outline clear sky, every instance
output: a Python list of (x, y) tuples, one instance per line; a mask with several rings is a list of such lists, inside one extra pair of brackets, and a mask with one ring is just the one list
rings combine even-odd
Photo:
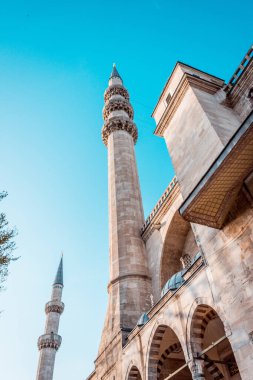
[(44, 305), (50, 298), (51, 288), (62, 250), (64, 251), (64, 300), (66, 307), (61, 319), (60, 332), (63, 338), (62, 346), (57, 354), (54, 380), (84, 379), (92, 371), (106, 308), (108, 271), (107, 160), (107, 152), (101, 141), (103, 94), (113, 63), (117, 63), (118, 69), (130, 93), (139, 134), (136, 152), (145, 212), (146, 217), (173, 177), (173, 169), (163, 140), (153, 135), (155, 125), (150, 116), (162, 89), (177, 59), (228, 80), (252, 42), (252, 1), (172, 1), (168, 0), (134, 1), (82, 1), (70, 0), (19, 1), (7, 0), (0, 3), (0, 128), (1, 132), (0, 167), (0, 190), (7, 190), (9, 195), (0, 205), (10, 221), (18, 230), (16, 255), (21, 258), (12, 264), (6, 290), (0, 294), (0, 352), (1, 362), (0, 377), (6, 380), (35, 380), (38, 359), (37, 338), (43, 333), (45, 320)]

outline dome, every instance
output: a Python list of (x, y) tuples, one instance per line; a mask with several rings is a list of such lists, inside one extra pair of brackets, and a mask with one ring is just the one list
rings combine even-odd
[(183, 274), (185, 273), (185, 270), (183, 270), (176, 273), (167, 281), (162, 290), (161, 296), (163, 296), (170, 290), (174, 291), (180, 287), (185, 281), (183, 278)]
[(202, 256), (201, 251), (199, 251), (194, 257), (192, 263), (193, 264)]
[(137, 323), (137, 326), (140, 327), (147, 323), (149, 320), (149, 318), (147, 314), (145, 313), (143, 313), (139, 319)]

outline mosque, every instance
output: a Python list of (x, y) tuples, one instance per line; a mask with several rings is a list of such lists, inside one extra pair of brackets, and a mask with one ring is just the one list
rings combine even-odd
[[(108, 306), (94, 370), (86, 379), (93, 380), (253, 380), (253, 110), (253, 47), (251, 47), (228, 82), (178, 61), (162, 91), (152, 115), (156, 123), (155, 135), (164, 138), (176, 174), (145, 221), (134, 149), (138, 136), (138, 131), (134, 121), (134, 112), (129, 99), (129, 94), (118, 71), (114, 65), (104, 97), (102, 140), (108, 151), (110, 280), (108, 286)], [(61, 342), (58, 333), (59, 317), (63, 310), (61, 296), (62, 284), (62, 260), (54, 283), (52, 299), (46, 306), (47, 326), (45, 335), (39, 338), (40, 359), (37, 380), (52, 380), (55, 354)]]

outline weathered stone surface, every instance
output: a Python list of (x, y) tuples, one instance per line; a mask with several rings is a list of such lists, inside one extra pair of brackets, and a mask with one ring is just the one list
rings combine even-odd
[[(185, 199), (194, 188), (227, 143), (242, 121), (251, 111), (250, 103), (244, 102), (246, 94), (252, 85), (252, 61), (229, 93), (224, 91), (222, 80), (178, 62), (167, 83), (154, 112), (157, 125), (156, 133), (165, 138), (177, 176), (161, 198), (144, 224), (139, 185), (134, 153), (133, 136), (126, 130), (111, 131), (108, 138), (109, 202), (110, 270), (109, 299), (108, 309), (98, 357), (95, 363), (95, 371), (89, 379), (118, 380), (163, 380), (182, 365), (182, 369), (172, 380), (204, 379), (209, 380), (217, 379), (252, 380), (253, 366), (253, 188), (252, 174), (243, 179), (244, 183), (233, 200), (225, 224), (220, 230), (184, 220), (178, 211)], [(169, 289), (161, 298), (161, 291), (165, 283), (177, 273), (181, 274), (181, 281), (176, 289)], [(147, 312), (148, 320), (143, 326), (135, 326), (137, 314), (142, 310)], [(123, 96), (118, 89), (115, 93), (110, 89), (111, 96)], [(114, 82), (112, 77), (109, 84), (120, 86), (120, 79)], [(131, 331), (121, 331), (122, 326), (129, 326)], [(152, 281), (150, 286), (149, 275)]]

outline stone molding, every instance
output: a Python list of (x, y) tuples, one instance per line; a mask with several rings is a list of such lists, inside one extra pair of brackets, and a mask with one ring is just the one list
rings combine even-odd
[(124, 280), (130, 278), (140, 278), (144, 280), (151, 281), (151, 277), (147, 275), (143, 274), (135, 273), (126, 274), (121, 276), (119, 276), (112, 280), (110, 282), (108, 285), (108, 289), (113, 285), (116, 283), (121, 282), (119, 281)]
[(45, 334), (39, 337), (38, 342), (38, 346), (39, 350), (46, 348), (54, 348), (52, 349), (58, 350), (61, 344), (62, 339), (60, 335), (53, 333), (49, 334)]
[(119, 99), (114, 99), (116, 100), (111, 100), (105, 104), (104, 108), (103, 109), (103, 116), (104, 120), (107, 120), (111, 112), (116, 111), (122, 110), (126, 112), (131, 120), (132, 119), (133, 119), (134, 114), (133, 109), (131, 105), (128, 101)]
[(51, 312), (55, 312), (61, 314), (64, 310), (64, 303), (56, 301), (50, 301), (46, 304), (45, 309), (46, 314), (50, 313)]
[(178, 108), (185, 94), (189, 87), (194, 87), (211, 94), (215, 94), (221, 87), (219, 84), (197, 77), (191, 74), (185, 73), (182, 78), (175, 91), (171, 99), (169, 104), (165, 110), (154, 132), (157, 135), (163, 137), (165, 130), (168, 126), (168, 125)]
[(110, 87), (105, 91), (104, 96), (104, 100), (105, 102), (109, 101), (110, 98), (115, 95), (120, 95), (126, 99), (128, 102), (129, 100), (129, 95), (127, 90), (123, 87), (119, 85), (115, 85)]
[(117, 118), (112, 118), (106, 121), (102, 129), (102, 139), (105, 145), (107, 146), (108, 140), (110, 134), (115, 131), (122, 130), (127, 132), (133, 137), (134, 143), (136, 143), (138, 136), (138, 132), (136, 127), (133, 121), (126, 119), (122, 118), (115, 117)]

